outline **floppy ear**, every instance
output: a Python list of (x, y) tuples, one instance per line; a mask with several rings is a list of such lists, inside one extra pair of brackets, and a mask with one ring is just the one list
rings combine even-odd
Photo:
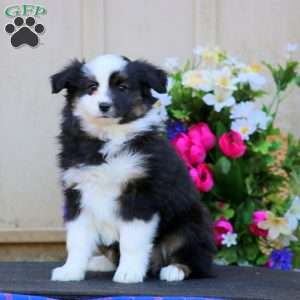
[(167, 76), (165, 71), (145, 61), (141, 61), (137, 60), (132, 62), (128, 64), (129, 71), (131, 70), (130, 69), (139, 76), (141, 82), (142, 82), (152, 89), (159, 93), (166, 93)]
[(82, 67), (84, 63), (85, 62), (80, 62), (76, 59), (75, 59), (67, 66), (60, 72), (55, 74), (51, 76), (51, 79), (52, 93), (58, 93), (65, 88), (68, 89), (75, 87), (82, 73)]

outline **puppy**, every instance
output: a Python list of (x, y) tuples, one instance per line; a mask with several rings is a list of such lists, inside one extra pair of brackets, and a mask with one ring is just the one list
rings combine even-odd
[[(130, 283), (142, 282), (147, 274), (158, 275), (161, 280), (178, 281), (188, 277), (201, 277), (210, 275), (215, 247), (210, 218), (207, 211), (201, 203), (197, 192), (184, 164), (176, 154), (163, 134), (163, 125), (156, 109), (152, 106), (157, 100), (151, 95), (151, 89), (159, 93), (166, 93), (166, 75), (164, 71), (144, 61), (132, 61), (119, 55), (102, 55), (87, 63), (75, 60), (63, 70), (51, 77), (53, 93), (58, 93), (62, 90), (66, 89), (66, 100), (62, 115), (61, 133), (59, 139), (61, 146), (59, 157), (65, 201), (65, 218), (68, 256), (65, 264), (52, 272), (52, 280), (60, 281), (83, 280), (87, 270), (111, 271), (116, 269), (113, 279), (115, 282)], [(105, 256), (92, 257), (98, 246), (106, 247)]]

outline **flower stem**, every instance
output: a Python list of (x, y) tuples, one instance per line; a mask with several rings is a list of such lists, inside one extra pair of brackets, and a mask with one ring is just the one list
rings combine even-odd
[[(276, 119), (279, 108), (280, 105), (284, 98), (286, 98), (290, 95), (293, 90), (292, 88), (283, 95), (283, 92), (279, 91), (277, 91), (275, 97), (273, 98), (276, 98), (276, 104), (274, 113), (273, 122), (275, 122), (275, 118)], [(272, 108), (272, 103), (271, 106)], [(271, 107), (270, 110), (271, 112)], [(272, 102), (273, 104), (273, 101)]]
[(278, 102), (278, 99), (280, 94), (280, 90), (278, 88), (276, 91), (276, 94), (275, 94), (269, 107), (269, 111), (271, 114), (274, 104)]

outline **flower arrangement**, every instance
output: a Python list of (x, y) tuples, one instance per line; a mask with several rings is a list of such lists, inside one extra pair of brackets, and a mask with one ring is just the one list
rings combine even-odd
[[(280, 103), (285, 99), (288, 92), (295, 86), (300, 86), (300, 75), (297, 69), (299, 64), (293, 57), (293, 52), (297, 50), (297, 45), (289, 44), (287, 51), (288, 57), (284, 64), (274, 66), (268, 63), (247, 65), (217, 48), (207, 48), (197, 47), (192, 58), (185, 65), (180, 67), (177, 59), (170, 58), (165, 62), (169, 72), (167, 94), (154, 94), (160, 101), (159, 109), (162, 118), (166, 119), (168, 138), (185, 164), (203, 202), (207, 205), (213, 217), (215, 238), (219, 250), (215, 262), (222, 264), (257, 265), (286, 270), (300, 267), (300, 197), (299, 181), (300, 177), (300, 141), (291, 134), (286, 135), (274, 125)], [(275, 92), (273, 98), (265, 89), (266, 79), (263, 73), (264, 68), (270, 71), (275, 84)], [(262, 97), (272, 99), (271, 103), (267, 105), (259, 101)]]

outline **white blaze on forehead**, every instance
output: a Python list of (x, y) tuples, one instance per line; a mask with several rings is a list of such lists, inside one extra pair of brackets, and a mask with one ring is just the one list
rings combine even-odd
[(128, 63), (122, 56), (110, 54), (108, 54), (106, 55), (99, 56), (85, 64), (84, 66), (84, 70), (89, 73), (95, 76), (97, 80), (100, 84), (102, 87), (109, 84), (109, 79), (112, 73), (123, 70), (124, 68), (127, 64)]

